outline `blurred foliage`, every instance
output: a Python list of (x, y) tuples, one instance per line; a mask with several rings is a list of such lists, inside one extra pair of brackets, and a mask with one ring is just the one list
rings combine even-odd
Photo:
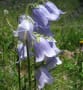
[[(71, 52), (74, 52), (74, 55), (71, 59), (66, 56), (61, 56), (61, 58), (63, 62), (63, 64), (57, 67), (51, 72), (55, 78), (54, 84), (49, 86), (47, 85), (44, 90), (83, 90), (83, 80), (82, 82), (83, 76), (83, 60), (82, 56), (83, 56), (79, 49), (79, 42), (80, 38), (83, 38), (83, 10), (82, 5), (80, 8), (80, 1), (78, 0), (53, 0), (51, 1), (55, 2), (58, 7), (62, 9), (62, 10), (68, 12), (64, 15), (60, 17), (62, 18), (58, 21), (52, 23), (51, 28), (54, 34), (54, 36), (57, 41), (57, 46), (64, 50), (67, 50)], [(16, 67), (16, 59), (17, 61), (16, 52), (16, 45), (17, 41), (16, 40), (13, 36), (13, 34), (4, 17), (3, 11), (4, 9), (8, 9), (9, 10), (9, 14), (8, 17), (11, 23), (14, 27), (16, 29), (18, 22), (17, 23), (18, 16), (25, 13), (25, 10), (28, 0), (0, 0), (0, 90), (18, 90), (18, 73)], [(21, 82), (24, 86), (24, 78), (23, 79), (22, 77)]]

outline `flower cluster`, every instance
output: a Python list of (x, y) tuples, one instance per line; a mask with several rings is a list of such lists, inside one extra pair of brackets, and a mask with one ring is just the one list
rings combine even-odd
[[(56, 41), (53, 37), (53, 35), (50, 29), (50, 23), (53, 21), (55, 21), (59, 19), (61, 14), (65, 14), (66, 13), (59, 9), (58, 9), (56, 5), (49, 1), (45, 2), (44, 4), (40, 4), (33, 8), (32, 11), (32, 18), (31, 16), (21, 15), (19, 19), (19, 23), (18, 27), (16, 31), (14, 31), (14, 35), (18, 37), (19, 41), (18, 42), (17, 48), (19, 59), (19, 61), (18, 62), (22, 60), (25, 60), (27, 57), (27, 46), (26, 41), (28, 41), (29, 54), (30, 56), (34, 55), (35, 56), (35, 60), (38, 64), (39, 61), (41, 63), (43, 60), (45, 63), (46, 64), (42, 66), (36, 70), (36, 74), (35, 74), (38, 85), (38, 88), (41, 89), (46, 85), (44, 84), (51, 84), (53, 82), (53, 78), (49, 72), (49, 70), (53, 69), (56, 65), (58, 65), (62, 64), (62, 61), (59, 59), (58, 54), (60, 54), (61, 50), (56, 46)], [(33, 47), (33, 53), (32, 51), (31, 47), (32, 49)]]

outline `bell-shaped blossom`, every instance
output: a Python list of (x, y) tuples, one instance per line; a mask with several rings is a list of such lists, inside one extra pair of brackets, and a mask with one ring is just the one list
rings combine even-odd
[(24, 43), (19, 42), (17, 46), (17, 50), (19, 58), (19, 60), (23, 60), (27, 58), (27, 49), (26, 45), (22, 44)]
[(47, 1), (45, 4), (45, 6), (48, 10), (49, 12), (55, 15), (55, 20), (59, 19), (60, 14), (64, 14), (66, 13), (59, 9), (58, 8), (55, 4), (50, 1)]
[(49, 41), (50, 46), (55, 50), (56, 54), (57, 55), (61, 53), (61, 50), (57, 47), (55, 42)]
[(44, 26), (44, 27), (48, 25), (48, 19), (46, 17), (45, 12), (42, 8), (41, 9), (42, 5), (37, 6), (39, 7), (34, 8), (32, 12), (33, 12), (33, 15), (34, 21), (38, 23), (38, 25)]
[[(15, 34), (18, 36), (19, 40), (24, 41), (28, 38), (29, 41), (31, 41), (31, 39), (33, 38), (32, 32), (33, 32), (33, 29), (34, 29), (34, 21), (32, 21), (32, 18), (30, 16), (26, 16), (24, 17), (24, 16), (20, 18), (21, 20), (20, 20), (20, 24), (18, 25), (17, 31), (14, 31)], [(22, 19), (21, 18), (22, 18)]]
[(39, 90), (43, 88), (44, 88), (45, 84), (52, 84), (53, 82), (53, 78), (45, 67), (40, 67), (36, 72), (36, 78), (38, 85)]
[(34, 31), (45, 36), (53, 36), (53, 35), (50, 29), (50, 25), (49, 22), (47, 26), (42, 26), (37, 24), (39, 23), (36, 23), (34, 29)]
[(48, 57), (52, 57), (56, 55), (56, 54), (53, 48), (51, 48), (51, 47), (47, 40), (46, 40), (42, 37), (40, 37), (39, 40), (39, 42), (34, 42), (34, 49), (36, 58), (36, 62), (40, 62), (44, 60), (45, 56)]
[(57, 64), (58, 65), (62, 64), (62, 61), (58, 58), (60, 57), (50, 57), (46, 58), (46, 66), (49, 70), (55, 68)]
[[(42, 4), (37, 7), (33, 9), (33, 14), (34, 20), (39, 24), (37, 25), (45, 26), (43, 27), (47, 26), (49, 21), (55, 21), (57, 18), (57, 16), (58, 18), (60, 13), (57, 14), (50, 12), (48, 8), (46, 8), (49, 4), (50, 3), (46, 3), (46, 7), (43, 5)], [(58, 9), (57, 11), (59, 12), (61, 10)]]

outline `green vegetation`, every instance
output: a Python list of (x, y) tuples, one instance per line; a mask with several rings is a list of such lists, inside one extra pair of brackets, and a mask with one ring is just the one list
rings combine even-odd
[[(83, 39), (83, 13), (82, 9), (83, 7), (80, 7), (80, 4), (78, 0), (51, 0), (55, 2), (57, 6), (58, 6), (63, 10), (67, 12), (65, 15), (63, 15), (59, 21), (53, 22), (53, 25), (51, 25), (52, 30), (54, 34), (55, 38), (57, 42), (57, 46), (61, 48), (63, 50), (67, 50), (66, 55), (61, 55), (61, 58), (63, 62), (63, 64), (55, 68), (52, 73), (55, 78), (55, 82), (52, 84), (54, 85), (46, 86), (44, 90), (83, 90), (83, 58), (83, 54), (80, 50), (80, 47), (79, 42), (82, 37)], [(25, 12), (26, 0), (24, 2), (21, 0), (20, 4), (18, 0), (18, 2), (14, 2), (14, 0), (12, 0), (12, 2), (7, 4), (5, 0), (4, 1), (0, 1), (0, 90), (19, 90), (18, 87), (19, 83), (18, 82), (18, 74), (16, 66), (16, 61), (17, 57), (16, 50), (16, 45), (17, 41), (13, 36), (13, 35), (12, 31), (8, 25), (5, 19), (3, 11), (4, 9), (8, 9), (9, 10), (9, 14), (8, 17), (11, 23), (14, 27), (16, 29), (18, 23), (17, 20), (18, 16), (24, 13)], [(22, 86), (23, 84), (24, 78), (22, 78), (21, 83), (22, 81)], [(8, 1), (10, 2), (10, 0)], [(22, 74), (24, 74), (23, 72)]]

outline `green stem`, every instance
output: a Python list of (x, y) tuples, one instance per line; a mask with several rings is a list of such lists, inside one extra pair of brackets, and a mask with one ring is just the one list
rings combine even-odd
[(35, 74), (36, 66), (35, 55), (34, 58), (34, 90), (36, 90), (36, 81)]
[[(19, 90), (21, 90), (21, 82), (20, 71), (20, 63), (21, 62), (17, 63), (18, 73), (18, 78), (19, 86)], [(17, 61), (19, 61), (19, 57), (17, 57)]]
[(29, 83), (28, 81), (29, 85), (29, 90), (31, 90), (31, 71), (30, 62), (29, 49), (28, 42), (29, 44), (28, 40), (26, 40), (27, 50), (27, 57), (28, 69), (28, 77)]

